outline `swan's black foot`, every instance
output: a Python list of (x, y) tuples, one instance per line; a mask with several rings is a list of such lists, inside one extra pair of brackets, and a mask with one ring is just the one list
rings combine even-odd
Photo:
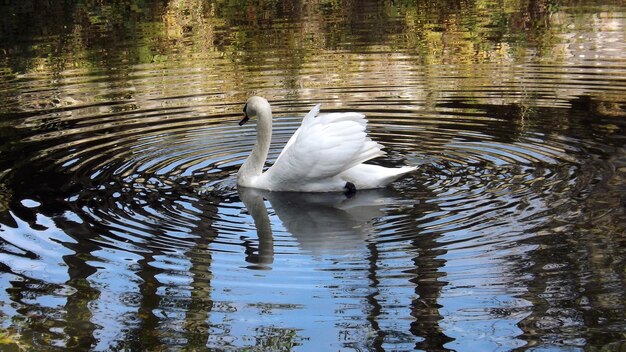
[(357, 190), (355, 185), (353, 183), (349, 182), (348, 181), (344, 187), (344, 190), (345, 188), (344, 194), (349, 198), (353, 197), (356, 193)]

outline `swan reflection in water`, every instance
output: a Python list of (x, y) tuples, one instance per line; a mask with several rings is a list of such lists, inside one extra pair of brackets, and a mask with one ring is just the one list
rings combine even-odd
[(375, 233), (374, 224), (375, 220), (386, 215), (386, 210), (391, 206), (397, 206), (404, 202), (393, 196), (394, 192), (389, 189), (380, 189), (359, 191), (349, 197), (342, 193), (315, 193), (275, 192), (243, 187), (238, 187), (239, 196), (253, 219), (259, 239), (258, 251), (248, 248), (246, 260), (252, 263), (269, 264), (273, 263), (274, 249), (272, 223), (265, 203), (266, 199), (285, 229), (290, 233), (304, 251), (317, 255), (334, 251), (346, 251), (357, 248), (362, 248), (364, 243)]

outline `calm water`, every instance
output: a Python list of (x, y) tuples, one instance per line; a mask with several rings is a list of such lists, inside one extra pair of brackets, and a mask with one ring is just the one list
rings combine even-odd
[[(469, 351), (622, 350), (626, 342), (626, 7), (621, 2), (529, 1), (366, 2), (333, 1), (239, 4), (193, 0), (149, 2), (127, 0), (105, 6), (101, 1), (3, 3), (0, 11), (0, 350), (244, 350), (351, 351), (446, 350)], [(276, 121), (270, 160), (275, 159), (304, 114), (318, 102), (324, 111), (359, 111), (369, 116), (371, 136), (386, 146), (388, 157), (375, 162), (388, 166), (419, 165), (419, 171), (383, 190), (360, 192), (350, 199), (341, 194), (286, 194), (237, 189), (234, 175), (255, 142), (254, 124), (238, 127), (243, 102), (252, 94), (264, 95), (273, 105)]]

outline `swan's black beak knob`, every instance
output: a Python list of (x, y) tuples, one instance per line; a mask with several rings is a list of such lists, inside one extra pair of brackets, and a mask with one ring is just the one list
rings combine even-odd
[(246, 123), (249, 119), (249, 117), (246, 110), (247, 110), (247, 103), (246, 103), (243, 108), (244, 116), (240, 121), (239, 124), (239, 126), (241, 126)]

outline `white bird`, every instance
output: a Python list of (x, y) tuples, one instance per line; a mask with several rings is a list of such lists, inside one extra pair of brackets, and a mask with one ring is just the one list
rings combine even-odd
[(361, 189), (371, 189), (384, 187), (401, 176), (416, 169), (413, 165), (396, 168), (390, 168), (363, 163), (368, 160), (385, 155), (380, 144), (373, 141), (367, 136), (366, 129), (367, 121), (364, 115), (356, 112), (322, 114), (318, 116), (320, 105), (316, 105), (304, 118), (300, 126), (287, 143), (275, 162), (267, 171), (262, 172), (269, 150), (272, 133), (272, 114), (271, 107), (267, 100), (261, 97), (253, 96), (247, 100), (243, 110), (244, 116), (239, 125), (246, 123), (250, 118), (257, 117), (257, 139), (252, 151), (237, 173), (237, 182), (239, 186), (275, 191), (320, 192), (346, 191), (352, 193)]

